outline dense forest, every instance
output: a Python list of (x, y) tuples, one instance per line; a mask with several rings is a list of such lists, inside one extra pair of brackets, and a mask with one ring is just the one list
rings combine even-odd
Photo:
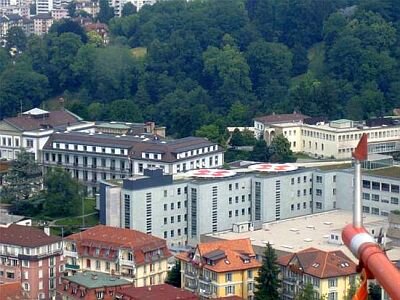
[(52, 99), (64, 98), (66, 107), (86, 119), (135, 121), (154, 120), (159, 124), (167, 126), (168, 134), (178, 137), (196, 134), (212, 137), (220, 135), (226, 126), (250, 125), (254, 116), (273, 112), (280, 113), (298, 111), (313, 116), (325, 116), (331, 119), (344, 117), (356, 120), (390, 114), (393, 108), (400, 106), (400, 6), (397, 0), (197, 0), (191, 1), (171, 0), (144, 7), (140, 12), (119, 18), (107, 18), (110, 34), (110, 42), (106, 47), (93, 35), (87, 35), (76, 23), (69, 21), (54, 24), (46, 36), (24, 38), (16, 29), (9, 32), (9, 48), (16, 45), (19, 51), (11, 56), (6, 48), (0, 48), (0, 117), (12, 116), (25, 109), (37, 106), (49, 108)]

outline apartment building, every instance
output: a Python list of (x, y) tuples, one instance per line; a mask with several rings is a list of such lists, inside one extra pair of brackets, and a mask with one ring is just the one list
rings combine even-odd
[(254, 119), (255, 134), (257, 138), (264, 138), (268, 145), (276, 135), (283, 134), (289, 141), (293, 152), (303, 152), (315, 157), (321, 157), (328, 158), (332, 157), (342, 159), (351, 158), (351, 154), (357, 145), (361, 137), (365, 132), (368, 136), (368, 149), (369, 153), (388, 153), (396, 151), (400, 151), (400, 120), (393, 118), (382, 118), (367, 120), (363, 122), (357, 122), (345, 119), (330, 121), (330, 122), (322, 118), (310, 118), (301, 114), (293, 113), (294, 114), (273, 115), (261, 117)]
[[(40, 36), (47, 34), (54, 21), (54, 20), (50, 12), (48, 13), (41, 13), (36, 15), (31, 18), (34, 22), (34, 34)], [(42, 9), (47, 10), (47, 7)]]
[(223, 149), (216, 144), (203, 138), (193, 137), (188, 137), (176, 140), (162, 140), (156, 136), (148, 135), (135, 136), (129, 135), (107, 135), (102, 133), (68, 132), (62, 132), (53, 134), (43, 147), (42, 162), (45, 167), (62, 166), (76, 178), (84, 182), (93, 194), (97, 192), (97, 188), (100, 180), (118, 179), (125, 178), (138, 174), (143, 174), (144, 168), (155, 167), (161, 168), (165, 174), (173, 174), (203, 167), (218, 167), (223, 165)]
[(280, 266), (281, 270), (282, 288), (282, 299), (287, 300), (297, 299), (295, 298), (307, 284), (312, 284), (314, 291), (314, 299), (319, 299), (324, 296), (329, 300), (345, 299), (351, 284), (356, 285), (358, 276), (356, 269), (357, 265), (341, 251), (324, 251), (313, 248), (309, 248), (298, 252), (280, 257), (277, 262)]
[(65, 268), (69, 275), (79, 272), (92, 271), (110, 274), (128, 280), (136, 286), (145, 286), (159, 284), (163, 283), (166, 279), (168, 267), (167, 260), (171, 255), (167, 247), (165, 240), (134, 230), (101, 225), (97, 225), (82, 232), (71, 235), (65, 238), (64, 243), (64, 255), (66, 262)]
[(35, 108), (24, 112), (19, 116), (3, 119), (0, 123), (0, 159), (12, 160), (16, 159), (21, 147), (25, 148), (30, 153), (39, 161), (40, 157), (39, 153), (50, 136), (56, 131), (73, 130), (91, 125), (90, 123), (84, 122), (77, 116), (66, 110), (52, 111), (47, 111)]
[(254, 299), (254, 289), (255, 279), (262, 264), (256, 259), (255, 254), (249, 239), (242, 239), (240, 240), (228, 240), (205, 243), (199, 243), (193, 252), (180, 253), (176, 257), (181, 263), (181, 279), (182, 287), (197, 294), (203, 299), (231, 296), (239, 296), (245, 299)]
[(22, 286), (24, 293), (28, 299), (51, 299), (56, 293), (56, 289), (60, 275), (64, 270), (64, 264), (62, 254), (62, 241), (60, 237), (50, 236), (42, 230), (32, 227), (12, 224), (7, 227), (0, 227), (0, 283), (19, 282)]

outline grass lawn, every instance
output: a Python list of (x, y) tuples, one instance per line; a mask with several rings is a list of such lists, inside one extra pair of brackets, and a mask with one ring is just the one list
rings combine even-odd
[(138, 48), (134, 48), (131, 50), (134, 57), (138, 58), (142, 58), (146, 56), (147, 54), (147, 48), (145, 47), (136, 47)]

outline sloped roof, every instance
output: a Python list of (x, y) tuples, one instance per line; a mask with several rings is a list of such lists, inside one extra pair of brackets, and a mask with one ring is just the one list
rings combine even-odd
[[(75, 241), (77, 245), (79, 255), (82, 255), (86, 246), (101, 248), (110, 248), (114, 249), (121, 248), (128, 248), (133, 250), (136, 264), (142, 264), (146, 263), (145, 257), (145, 253), (160, 249), (162, 257), (170, 257), (171, 255), (166, 245), (166, 241), (157, 237), (138, 231), (129, 229), (113, 227), (104, 225), (97, 225), (82, 232), (71, 235), (65, 238), (66, 240)], [(110, 251), (111, 254), (114, 251)]]
[[(221, 240), (205, 243), (201, 243), (197, 245), (196, 253), (198, 251), (201, 258), (201, 263), (204, 268), (216, 272), (224, 272), (257, 268), (261, 266), (261, 262), (257, 261), (255, 257), (255, 253), (249, 239), (238, 239), (236, 240)], [(177, 258), (188, 262), (193, 261), (193, 259), (189, 253), (179, 253)], [(207, 264), (207, 260), (214, 257), (213, 264)], [(245, 262), (244, 257), (248, 258), (248, 262)], [(222, 256), (222, 252), (225, 254)]]
[(34, 109), (29, 111), (28, 111), (17, 117), (5, 118), (4, 121), (9, 124), (23, 131), (27, 131), (36, 130), (43, 128), (52, 128), (60, 126), (67, 126), (73, 124), (78, 123), (82, 120), (80, 118), (66, 110), (54, 111), (47, 112), (39, 109)]
[(334, 251), (324, 251), (314, 248), (308, 248), (300, 252), (280, 257), (277, 262), (278, 264), (296, 269), (300, 272), (323, 279), (324, 278), (346, 276), (356, 274), (356, 264), (340, 250)]
[(34, 227), (12, 224), (7, 227), (0, 227), (0, 243), (4, 244), (21, 246), (26, 247), (35, 247), (42, 246), (55, 243), (61, 241), (61, 238), (57, 236), (49, 236), (42, 230)]
[(159, 299), (168, 300), (174, 300), (178, 299), (183, 300), (196, 300), (200, 298), (193, 293), (183, 289), (177, 288), (171, 285), (165, 284), (161, 284), (159, 285), (154, 285), (147, 287), (131, 287), (125, 288), (119, 291), (118, 290), (118, 295), (122, 295), (123, 299), (136, 300), (161, 300)]
[(261, 122), (265, 124), (281, 123), (292, 122), (297, 122), (302, 121), (307, 118), (309, 118), (309, 116), (304, 115), (300, 113), (295, 112), (291, 114), (273, 114), (264, 116), (256, 117), (254, 120)]

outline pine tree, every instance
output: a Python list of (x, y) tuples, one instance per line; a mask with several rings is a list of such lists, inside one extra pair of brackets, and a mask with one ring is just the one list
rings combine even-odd
[(314, 291), (313, 286), (311, 283), (307, 283), (303, 289), (301, 291), (296, 297), (296, 300), (313, 300), (315, 299), (314, 295)]
[(31, 154), (27, 152), (22, 148), (20, 152), (17, 155), (17, 159), (13, 161), (10, 169), (4, 179), (5, 184), (1, 192), (1, 197), (2, 201), (11, 203), (12, 201), (25, 200), (37, 194), (42, 189), (42, 175), (41, 170)]
[(279, 290), (281, 286), (281, 281), (278, 277), (280, 271), (278, 266), (276, 262), (277, 258), (276, 254), (274, 250), (268, 242), (265, 252), (263, 260), (263, 264), (259, 271), (258, 276), (256, 279), (256, 283), (255, 300), (275, 300), (280, 298)]

